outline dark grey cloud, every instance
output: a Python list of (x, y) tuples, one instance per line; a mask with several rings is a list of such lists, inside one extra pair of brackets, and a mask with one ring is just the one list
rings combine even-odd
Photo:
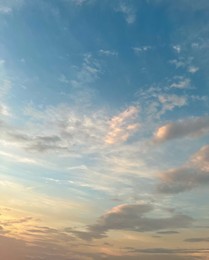
[(171, 229), (186, 228), (192, 225), (193, 220), (191, 217), (181, 214), (171, 214), (168, 217), (156, 218), (149, 217), (148, 214), (151, 214), (155, 207), (149, 204), (125, 204), (112, 208), (111, 210), (100, 217), (95, 224), (87, 226), (87, 231), (79, 231), (70, 229), (65, 231), (67, 231), (84, 240), (98, 239), (106, 237), (109, 230), (128, 230), (138, 232), (145, 232), (161, 230), (167, 229)]

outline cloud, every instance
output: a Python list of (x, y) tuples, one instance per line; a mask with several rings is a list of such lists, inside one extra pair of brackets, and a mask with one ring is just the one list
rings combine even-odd
[(105, 138), (105, 142), (108, 144), (112, 144), (119, 143), (127, 141), (130, 136), (138, 130), (139, 126), (139, 124), (134, 120), (136, 119), (139, 112), (138, 108), (134, 106), (131, 106), (116, 116), (113, 117), (110, 121), (109, 132)]
[(90, 0), (71, 0), (72, 2), (73, 3), (80, 6), (89, 1)]
[(175, 254), (173, 255), (180, 254), (191, 254), (199, 252), (205, 252), (205, 250), (203, 249), (189, 249), (181, 248), (183, 249), (177, 248), (179, 249), (165, 248), (146, 248), (142, 249), (136, 249), (131, 251), (137, 252), (151, 254), (166, 254), (170, 255)]
[(108, 50), (100, 49), (99, 52), (99, 54), (106, 56), (118, 56), (118, 52), (110, 50)]
[(157, 234), (168, 235), (176, 234), (180, 233), (177, 231), (160, 231), (156, 233), (159, 233)]
[(190, 86), (191, 80), (187, 78), (180, 78), (180, 79), (177, 83), (173, 83), (169, 86), (172, 88), (182, 89), (186, 89)]
[(206, 117), (195, 117), (187, 119), (181, 120), (171, 123), (169, 123), (158, 128), (154, 136), (154, 140), (157, 142), (163, 142), (168, 141), (174, 139), (188, 137), (198, 137), (207, 134), (209, 129), (209, 116), (204, 116)]
[(139, 47), (133, 47), (133, 52), (134, 50), (135, 54), (138, 54), (142, 52), (146, 52), (152, 49), (152, 47), (147, 45)]
[(136, 18), (136, 12), (132, 6), (129, 6), (122, 2), (121, 2), (119, 6), (116, 10), (116, 11), (121, 13), (123, 14), (125, 19), (128, 24), (133, 24), (135, 22)]
[(188, 72), (193, 74), (197, 72), (198, 70), (199, 72), (199, 68), (195, 66), (189, 66), (188, 68)]
[(1, 99), (6, 96), (11, 88), (11, 81), (7, 79), (1, 79), (0, 82), (1, 83), (0, 86), (0, 99)]
[(190, 97), (186, 95), (180, 95), (169, 93), (171, 89), (171, 88), (164, 87), (166, 88), (160, 87), (151, 87), (146, 90), (142, 90), (137, 93), (139, 97), (139, 104), (141, 105), (141, 109), (143, 109), (143, 113), (145, 114), (147, 118), (151, 117), (157, 119), (169, 111), (172, 111), (177, 108), (181, 108), (187, 105), (189, 105), (189, 101)]
[(21, 7), (24, 2), (24, 0), (1, 0), (0, 3), (0, 13), (4, 14), (8, 14), (12, 12), (13, 10), (13, 9)]
[(90, 225), (87, 227), (87, 231), (68, 230), (72, 233), (78, 237), (85, 240), (98, 239), (106, 237), (106, 233), (110, 230), (126, 230), (138, 232), (145, 232), (154, 231), (172, 228), (184, 228), (188, 227), (192, 225), (193, 220), (192, 218), (182, 214), (175, 214), (167, 217), (157, 218), (148, 217), (149, 212), (151, 214), (155, 207), (150, 204), (124, 204), (115, 207), (103, 215), (97, 220), (96, 224)]
[(185, 242), (196, 243), (205, 242), (209, 242), (209, 237), (201, 237), (203, 238), (198, 237), (200, 238), (189, 238), (184, 240)]
[(187, 103), (187, 98), (184, 96), (180, 96), (173, 94), (160, 94), (158, 97), (160, 104), (161, 102), (162, 108), (161, 114), (165, 113), (166, 111), (170, 111), (174, 109), (176, 107), (181, 107), (186, 105)]
[(157, 188), (158, 188), (158, 192), (168, 194), (173, 194), (188, 191), (195, 188), (200, 186), (204, 186), (209, 184), (209, 161), (209, 145), (202, 147), (197, 153), (192, 156), (189, 162), (181, 167), (172, 169), (165, 172), (160, 175), (160, 179), (161, 181)]
[(182, 50), (181, 46), (179, 45), (173, 45), (172, 48), (178, 53), (180, 53)]
[(4, 116), (10, 116), (10, 112), (8, 107), (4, 104), (0, 104), (0, 117), (1, 115)]

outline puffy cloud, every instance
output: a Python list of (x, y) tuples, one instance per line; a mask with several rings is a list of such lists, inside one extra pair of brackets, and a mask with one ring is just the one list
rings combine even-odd
[(155, 141), (162, 142), (178, 138), (189, 137), (198, 137), (202, 135), (207, 134), (209, 127), (209, 116), (204, 116), (206, 117), (196, 117), (190, 118), (186, 120), (182, 120), (167, 124), (162, 126), (158, 128), (155, 134), (154, 139)]
[(179, 168), (172, 169), (166, 172), (162, 173), (160, 177), (161, 181), (161, 182), (158, 186), (158, 191), (162, 193), (166, 193), (170, 194), (174, 193), (178, 193), (190, 190), (196, 187), (201, 186), (208, 185), (209, 183), (209, 165), (208, 161), (209, 155), (209, 145), (207, 145), (199, 150), (195, 155), (193, 155), (189, 162), (185, 165)]
[(139, 126), (139, 124), (135, 122), (135, 118), (136, 119), (139, 112), (138, 108), (134, 106), (130, 106), (130, 107), (118, 115), (113, 117), (110, 122), (109, 131), (109, 132), (106, 137), (105, 140), (106, 143), (111, 144), (123, 142), (127, 140), (132, 134), (138, 130)]
[(189, 66), (188, 71), (189, 72), (193, 74), (197, 72), (199, 69), (198, 67), (194, 66)]
[(110, 230), (128, 230), (138, 232), (144, 232), (160, 230), (172, 228), (185, 228), (192, 225), (193, 220), (191, 217), (181, 214), (175, 214), (165, 217), (159, 218), (148, 217), (147, 214), (152, 212), (155, 208), (153, 205), (147, 204), (124, 204), (115, 207), (103, 215), (98, 219), (96, 224), (90, 225), (87, 227), (87, 231), (67, 230), (82, 239), (90, 240), (93, 239), (98, 239), (106, 237), (106, 233)]

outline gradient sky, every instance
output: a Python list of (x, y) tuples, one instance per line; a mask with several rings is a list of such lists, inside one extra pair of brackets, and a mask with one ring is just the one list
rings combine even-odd
[(0, 258), (4, 260), (143, 260), (208, 260), (209, 250), (209, 117), (208, 113), (209, 105), (209, 0), (0, 0)]

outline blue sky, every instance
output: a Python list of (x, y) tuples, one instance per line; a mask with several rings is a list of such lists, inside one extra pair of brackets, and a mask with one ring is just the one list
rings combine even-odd
[(5, 260), (54, 259), (64, 260), (135, 259), (208, 260), (208, 220), (209, 150), (208, 79), (209, 57), (209, 20), (208, 16), (209, 4), (206, 0), (44, 0), (1, 0), (0, 5), (0, 193), (0, 257)]

